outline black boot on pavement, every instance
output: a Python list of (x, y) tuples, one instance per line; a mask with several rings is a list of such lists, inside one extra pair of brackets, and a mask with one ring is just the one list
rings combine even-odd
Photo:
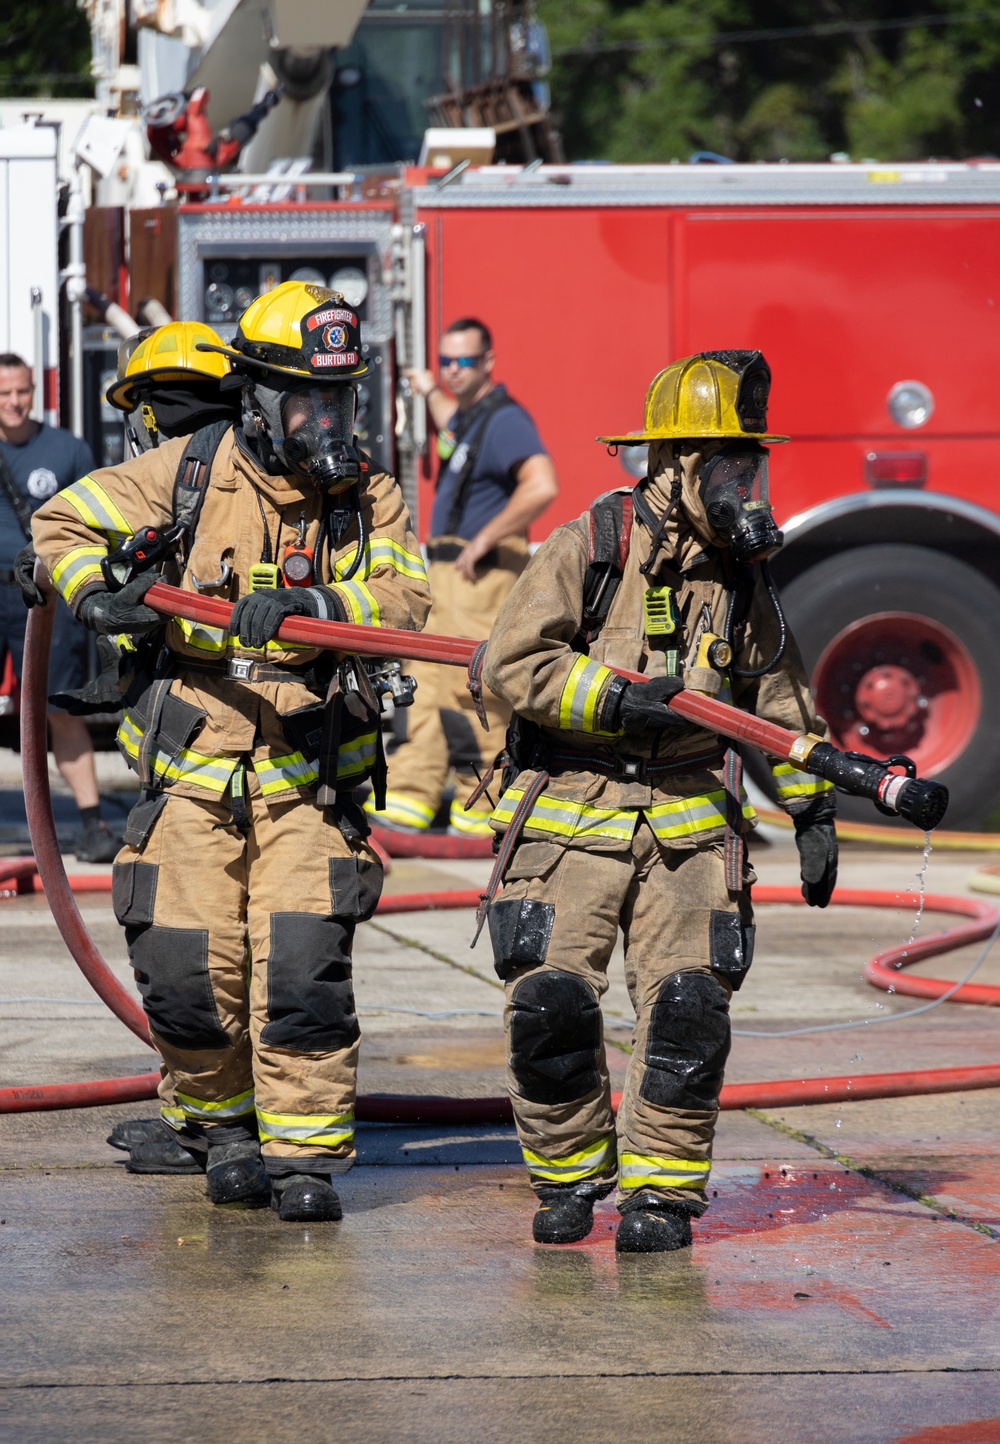
[(294, 1174), (271, 1179), (272, 1191), (271, 1205), (283, 1222), (300, 1222), (339, 1221), (342, 1217), (342, 1206), (338, 1195), (332, 1186), (329, 1175), (311, 1174)]
[(169, 1128), (161, 1124), (161, 1136), (148, 1138), (133, 1145), (129, 1151), (129, 1157), (126, 1163), (126, 1171), (138, 1174), (203, 1174), (207, 1169), (207, 1151), (204, 1146), (199, 1149), (191, 1148), (181, 1143)]
[(542, 1185), (534, 1188), (540, 1202), (533, 1219), (532, 1230), (534, 1240), (539, 1243), (556, 1244), (576, 1242), (588, 1236), (593, 1226), (593, 1210), (596, 1202), (607, 1195), (614, 1186), (613, 1181), (588, 1181), (580, 1183)]
[(251, 1207), (267, 1207), (271, 1198), (271, 1185), (261, 1159), (259, 1141), (245, 1137), (228, 1141), (209, 1136), (206, 1181), (207, 1197), (215, 1204), (244, 1203)]
[(113, 862), (121, 846), (122, 839), (114, 834), (106, 822), (99, 819), (86, 823), (78, 840), (75, 855), (78, 861), (106, 864)]
[(623, 1217), (616, 1236), (616, 1252), (645, 1253), (674, 1251), (693, 1245), (690, 1215), (685, 1209), (670, 1205), (656, 1196), (646, 1194), (628, 1200), (619, 1207)]
[(127, 1152), (139, 1144), (157, 1139), (160, 1131), (164, 1126), (160, 1116), (146, 1119), (134, 1119), (124, 1120), (114, 1125), (106, 1141), (111, 1147)]

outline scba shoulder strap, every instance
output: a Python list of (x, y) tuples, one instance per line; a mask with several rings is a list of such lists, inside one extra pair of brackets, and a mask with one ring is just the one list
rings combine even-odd
[(176, 471), (173, 491), (172, 510), (174, 523), (184, 527), (179, 544), (182, 563), (190, 551), (210, 480), (212, 464), (222, 440), (232, 426), (231, 421), (214, 422), (194, 433), (189, 439)]
[(630, 489), (618, 489), (599, 496), (590, 508), (588, 561), (584, 581), (581, 627), (573, 644), (576, 650), (585, 651), (600, 633), (621, 582), (629, 552), (634, 515), (633, 495)]

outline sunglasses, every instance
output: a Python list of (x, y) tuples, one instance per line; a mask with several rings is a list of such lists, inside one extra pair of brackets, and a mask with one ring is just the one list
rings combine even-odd
[(441, 355), (437, 356), (440, 370), (445, 370), (452, 366), (457, 366), (462, 369), (472, 368), (482, 361), (486, 353), (473, 356), (452, 357)]

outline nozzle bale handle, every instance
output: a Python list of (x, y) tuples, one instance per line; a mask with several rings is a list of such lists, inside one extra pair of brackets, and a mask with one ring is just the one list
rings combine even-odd
[(809, 754), (806, 770), (831, 782), (839, 790), (845, 793), (870, 799), (883, 813), (900, 815), (922, 830), (930, 831), (943, 820), (948, 804), (948, 790), (942, 784), (894, 773), (886, 764), (863, 754), (840, 751), (829, 743), (824, 742), (814, 745)]

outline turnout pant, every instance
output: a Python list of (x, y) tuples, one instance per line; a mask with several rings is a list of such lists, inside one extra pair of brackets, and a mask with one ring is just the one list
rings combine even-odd
[(372, 915), (382, 887), (382, 866), (365, 841), (347, 841), (330, 814), (302, 797), (266, 806), (252, 768), (246, 769), (250, 827), (245, 837), (234, 827), (229, 801), (168, 795), (140, 847), (123, 846), (114, 867), (114, 911), (125, 928), (130, 957), (154, 1041), (166, 1068), (160, 1092), (164, 1120), (176, 1129), (250, 1122), (255, 1109), (268, 1170), (283, 1171), (278, 1158), (345, 1170), (352, 1161), (359, 1027), (354, 1005), (351, 956), (355, 923)]
[[(478, 721), (464, 668), (414, 661), (405, 668), (417, 681), (415, 700), (407, 712), (407, 739), (389, 759), (386, 815), (390, 820), (424, 828), (432, 823), (452, 769), (456, 788), (451, 820), (457, 830), (486, 831), (485, 818), (493, 808), (485, 798), (480, 799), (474, 811), (464, 813), (463, 804), (477, 784), (476, 769), (481, 775), (502, 747), (511, 709), (486, 688), (482, 691), (490, 728), (488, 735)], [(428, 572), (433, 599), (426, 632), (484, 640), (489, 636), (498, 610), (528, 561), (527, 544), (517, 537), (498, 545), (495, 565), (477, 568), (477, 580), (471, 584), (456, 570), (453, 561), (432, 559), (440, 540), (430, 542)]]
[[(642, 1190), (698, 1213), (704, 1211), (719, 1093), (730, 1044), (729, 1000), (752, 958), (753, 928), (748, 885), (737, 897), (727, 892), (722, 847), (683, 851), (660, 846), (641, 814), (628, 849), (598, 852), (551, 842), (522, 842), (516, 849), (503, 891), (489, 916), (496, 970), (506, 984), (507, 1079), (524, 1158), (534, 1187), (561, 1183), (591, 1186), (597, 1195), (608, 1193), (617, 1175), (619, 1203)], [(620, 927), (624, 935), (626, 983), (637, 1015), (617, 1126), (612, 1111), (599, 999), (607, 988), (607, 967)]]

